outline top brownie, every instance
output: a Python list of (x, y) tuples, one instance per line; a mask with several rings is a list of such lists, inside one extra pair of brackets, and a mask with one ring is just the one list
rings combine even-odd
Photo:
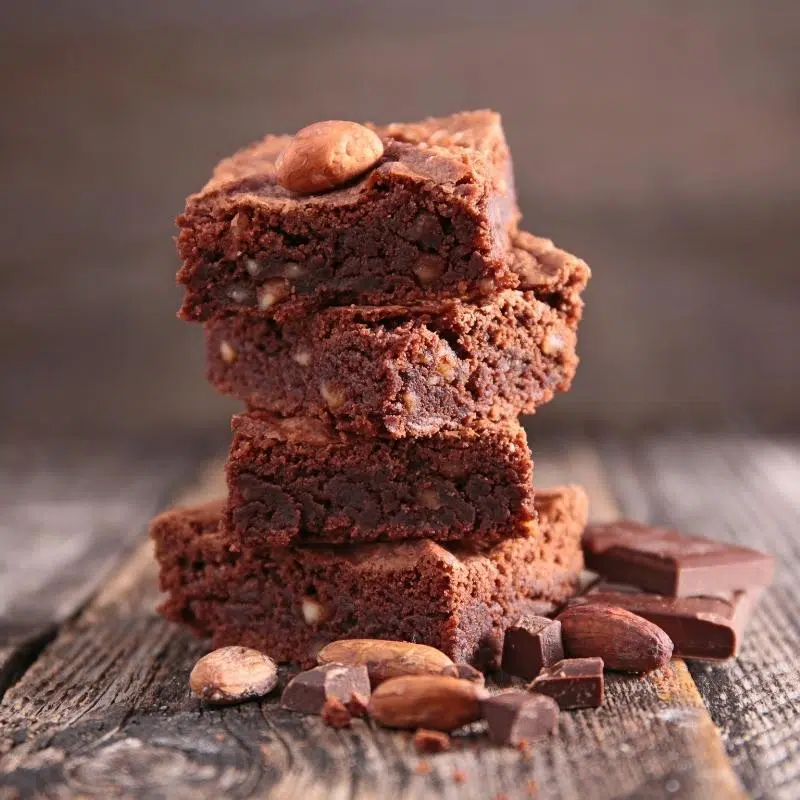
[(518, 220), (511, 161), (498, 113), (482, 110), (414, 123), (364, 126), (379, 136), (384, 151), (375, 164), (358, 176), (325, 192), (298, 194), (279, 184), (276, 162), (293, 140), (292, 136), (268, 136), (220, 163), (203, 190), (189, 197), (179, 220), (178, 250), (184, 263), (177, 276), (186, 291), (180, 314), (186, 320), (204, 320), (245, 310), (265, 316), (294, 315), (318, 306), (351, 304), (372, 305), (411, 303), (431, 298), (484, 296), (520, 284), (509, 254), (509, 237)]

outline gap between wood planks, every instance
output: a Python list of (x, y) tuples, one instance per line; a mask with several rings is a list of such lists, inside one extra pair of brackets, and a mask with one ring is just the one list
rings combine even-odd
[[(348, 731), (334, 732), (315, 718), (283, 712), (273, 701), (221, 710), (202, 709), (187, 693), (186, 674), (205, 646), (157, 617), (152, 610), (158, 595), (150, 545), (142, 545), (73, 622), (69, 622), (0, 704), (0, 782), (23, 796), (35, 786), (55, 796), (126, 794), (137, 796), (202, 797), (266, 795), (273, 797), (410, 797), (434, 793), (443, 797), (526, 796), (533, 780), (540, 797), (608, 798), (676, 793), (689, 798), (742, 797), (743, 793), (713, 723), (684, 663), (678, 660), (644, 680), (609, 675), (607, 702), (601, 710), (562, 714), (558, 736), (524, 753), (489, 747), (483, 737), (462, 737), (463, 748), (427, 760), (431, 770), (423, 775), (407, 734), (384, 730), (359, 721)], [(537, 463), (537, 481), (543, 485), (567, 479), (584, 483), (592, 498), (595, 518), (616, 517), (616, 506), (596, 450), (587, 444), (564, 446), (549, 452), (545, 444)], [(180, 498), (181, 503), (199, 502), (221, 492), (218, 465), (211, 466), (201, 482)], [(465, 776), (464, 784), (453, 780), (457, 771)]]

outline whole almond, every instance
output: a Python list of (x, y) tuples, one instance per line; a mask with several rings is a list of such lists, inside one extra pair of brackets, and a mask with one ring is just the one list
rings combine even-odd
[(324, 647), (317, 656), (319, 665), (334, 662), (352, 666), (367, 665), (371, 685), (374, 687), (391, 678), (408, 675), (429, 675), (440, 674), (443, 668), (453, 664), (452, 660), (439, 650), (430, 646), (408, 642), (400, 641), (369, 639), (337, 640)]
[(407, 675), (385, 681), (372, 694), (368, 708), (369, 716), (385, 726), (395, 728), (425, 728), (448, 732), (480, 719), (482, 715), (481, 702), (489, 693), (483, 688), (470, 681), (441, 675)]
[(674, 644), (664, 631), (649, 621), (622, 608), (597, 603), (570, 607), (556, 617), (561, 623), (565, 650), (570, 657), (601, 657), (608, 669), (638, 673), (648, 672), (663, 666), (671, 659)]
[(263, 653), (253, 649), (237, 646), (230, 646), (217, 649), (200, 658), (190, 673), (189, 684), (191, 691), (199, 698), (213, 704), (230, 704), (267, 695), (276, 685), (278, 680), (276, 663)]
[(280, 185), (291, 191), (304, 194), (326, 191), (347, 182), (371, 168), (383, 155), (383, 143), (376, 133), (365, 127), (353, 122), (334, 120), (315, 123), (300, 130), (276, 159), (277, 178)]

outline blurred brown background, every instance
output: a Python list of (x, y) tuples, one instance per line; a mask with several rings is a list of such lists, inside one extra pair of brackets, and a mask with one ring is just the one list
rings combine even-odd
[(797, 351), (800, 340), (800, 2), (718, 2), (459, 0), (252, 2), (145, 0), (128, 5), (107, 0), (5, 0), (0, 6), (0, 275), (0, 357), (3, 363), (0, 420), (13, 435), (102, 437), (120, 433), (225, 431), (231, 405), (204, 384), (200, 329), (175, 321), (173, 221), (187, 193), (201, 186), (216, 159), (268, 131), (291, 131), (318, 118), (408, 120), (486, 105), (502, 111), (515, 157), (520, 199), (528, 227), (585, 257), (594, 269), (582, 339), (583, 363), (573, 392), (542, 410), (534, 424), (541, 429), (569, 425), (631, 430), (657, 426), (800, 429), (800, 386)]

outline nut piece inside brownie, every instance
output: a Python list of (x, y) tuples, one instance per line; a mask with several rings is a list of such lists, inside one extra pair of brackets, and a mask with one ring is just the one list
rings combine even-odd
[(369, 126), (383, 141), (384, 153), (374, 166), (352, 181), (318, 194), (295, 194), (278, 184), (275, 161), (294, 140), (289, 136), (268, 136), (220, 163), (204, 189), (188, 198), (184, 212), (179, 217), (178, 249), (183, 262), (177, 281), (186, 289), (180, 316), (189, 320), (205, 320), (224, 313), (294, 314), (315, 305), (414, 302), (427, 298), (488, 294), (517, 285), (519, 280), (510, 263), (508, 239), (518, 220), (510, 157), (499, 115), (488, 110), (429, 119), (419, 123)]
[(233, 439), (226, 468), (229, 493), (226, 521), (231, 532), (244, 547), (285, 545), (291, 542), (342, 543), (430, 538), (439, 541), (469, 538), (488, 542), (515, 535), (527, 535), (535, 516), (532, 479), (533, 466), (524, 431), (516, 420), (482, 421), (472, 426), (426, 438), (382, 439), (354, 436), (336, 430), (323, 420), (307, 418), (279, 419), (260, 411), (233, 417)]
[[(342, 638), (386, 638), (423, 643), (438, 648), (455, 661), (489, 667), (497, 665), (502, 645), (502, 631), (521, 615), (531, 613), (539, 600), (561, 603), (574, 593), (582, 563), (580, 535), (585, 519), (565, 520), (563, 514), (543, 515), (534, 535), (487, 545), (461, 542), (442, 545), (429, 540), (339, 547), (277, 547), (256, 552), (235, 546), (230, 532), (221, 524), (223, 500), (206, 505), (169, 511), (154, 519), (151, 528), (160, 567), (160, 586), (169, 594), (160, 611), (169, 618), (187, 625), (219, 646), (235, 643), (268, 652), (275, 660), (312, 664), (324, 644)], [(317, 611), (312, 616), (305, 613), (309, 600)]]

